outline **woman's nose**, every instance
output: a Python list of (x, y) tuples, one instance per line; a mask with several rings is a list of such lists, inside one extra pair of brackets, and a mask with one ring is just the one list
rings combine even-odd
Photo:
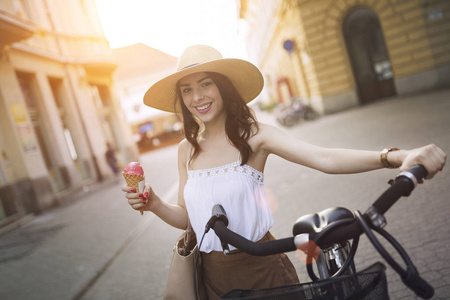
[(198, 90), (198, 89), (194, 91), (194, 101), (197, 102), (201, 100), (203, 100), (204, 96), (204, 94), (200, 91), (202, 90)]

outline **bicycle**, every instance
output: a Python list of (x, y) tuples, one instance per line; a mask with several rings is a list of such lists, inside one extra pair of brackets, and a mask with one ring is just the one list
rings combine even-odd
[(299, 98), (293, 98), (290, 105), (282, 107), (277, 115), (276, 119), (281, 125), (289, 127), (293, 126), (297, 124), (302, 120), (315, 120), (318, 116), (316, 112), (315, 112), (313, 108), (307, 105)]
[[(312, 282), (302, 283), (296, 285), (252, 290), (232, 290), (223, 295), (222, 299), (356, 299), (389, 299), (384, 264), (378, 262), (358, 273), (353, 260), (357, 249), (360, 235), (365, 233), (374, 246), (390, 266), (401, 276), (403, 283), (420, 297), (428, 299), (434, 295), (434, 288), (421, 278), (416, 268), (406, 252), (393, 236), (382, 228), (387, 224), (384, 215), (395, 202), (403, 196), (408, 196), (421, 180), (426, 176), (427, 172), (423, 166), (417, 165), (409, 170), (401, 173), (393, 180), (388, 181), (391, 186), (374, 202), (364, 214), (357, 210), (353, 213), (346, 208), (338, 207), (327, 209), (319, 213), (306, 215), (299, 218), (293, 227), (293, 237), (261, 243), (252, 242), (233, 232), (227, 228), (228, 220), (225, 211), (221, 205), (215, 205), (212, 210), (212, 217), (206, 226), (213, 229), (222, 242), (223, 251), (226, 256), (229, 252), (228, 245), (232, 245), (240, 250), (252, 255), (263, 256), (293, 251), (299, 249), (307, 253), (307, 270)], [(401, 267), (386, 250), (372, 231), (375, 231), (389, 242), (400, 255), (406, 265), (406, 269)], [(319, 276), (316, 276), (312, 263), (314, 253), (318, 254), (314, 259)]]

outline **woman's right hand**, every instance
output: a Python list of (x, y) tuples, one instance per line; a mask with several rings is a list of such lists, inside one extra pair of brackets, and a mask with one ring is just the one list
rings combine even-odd
[(135, 189), (127, 185), (122, 186), (122, 191), (126, 193), (125, 196), (127, 198), (128, 202), (133, 209), (137, 210), (141, 210), (151, 211), (156, 204), (156, 199), (158, 198), (149, 184), (145, 184), (145, 188), (142, 192), (136, 193)]
[(446, 163), (447, 156), (445, 152), (440, 148), (433, 144), (426, 146), (406, 151), (406, 155), (403, 155), (403, 159), (401, 163), (400, 171), (405, 171), (409, 170), (412, 166), (416, 164), (420, 164), (424, 166), (428, 173), (425, 179), (432, 179), (438, 171), (442, 171)]

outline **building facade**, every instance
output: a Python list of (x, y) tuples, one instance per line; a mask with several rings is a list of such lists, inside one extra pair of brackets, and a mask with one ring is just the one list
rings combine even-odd
[(248, 29), (248, 47), (250, 57), (265, 74), (268, 100), (276, 102), (286, 102), (292, 97), (299, 97), (308, 102), (321, 113), (331, 113), (384, 98), (446, 87), (450, 87), (450, 2), (445, 0), (276, 0), (272, 1), (256, 0), (241, 0), (240, 5), (240, 17), (246, 21)]
[(178, 58), (140, 43), (129, 46), (113, 49), (118, 65), (115, 75), (118, 93), (121, 100), (122, 107), (128, 122), (132, 127), (134, 139), (138, 146), (140, 152), (144, 152), (176, 143), (180, 142), (184, 136), (180, 119), (176, 114), (162, 111), (144, 105), (143, 100), (143, 96), (151, 85), (176, 71)]
[(113, 76), (116, 64), (100, 23), (94, 0), (69, 0), (65, 1), (51, 0), (5, 0), (0, 2), (0, 144), (0, 227), (32, 213), (38, 213), (59, 204), (69, 195), (87, 185), (111, 177), (113, 173), (105, 158), (107, 142), (115, 148), (118, 160), (122, 163), (137, 159), (138, 153), (129, 127), (125, 120), (115, 90)]

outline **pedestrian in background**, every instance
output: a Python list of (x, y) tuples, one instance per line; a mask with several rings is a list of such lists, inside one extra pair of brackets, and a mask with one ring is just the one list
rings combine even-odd
[(106, 149), (105, 156), (106, 160), (111, 169), (113, 173), (115, 178), (118, 178), (119, 174), (119, 170), (118, 161), (116, 157), (114, 148), (112, 146), (108, 141), (106, 144), (107, 151)]
[[(227, 213), (231, 230), (254, 242), (275, 240), (269, 231), (273, 224), (273, 220), (263, 182), (266, 160), (270, 154), (274, 154), (292, 162), (330, 174), (346, 174), (364, 172), (382, 168), (400, 167), (404, 171), (416, 164), (422, 164), (428, 171), (427, 179), (431, 179), (445, 165), (446, 155), (438, 146), (430, 145), (411, 150), (400, 150), (396, 148), (387, 148), (382, 151), (368, 151), (326, 148), (313, 145), (291, 137), (278, 128), (258, 122), (252, 111), (246, 104), (258, 96), (263, 87), (263, 76), (253, 64), (239, 59), (224, 59), (217, 50), (208, 46), (198, 45), (187, 48), (179, 59), (178, 71), (152, 85), (144, 97), (144, 104), (158, 109), (182, 114), (185, 138), (179, 145), (178, 152), (179, 186), (178, 204), (173, 205), (161, 200), (148, 183), (141, 194), (136, 194), (129, 185), (121, 187), (134, 210), (143, 209), (154, 213), (171, 226), (186, 230), (189, 221), (198, 237), (203, 235), (206, 224), (211, 216), (211, 209), (216, 204), (222, 205)], [(221, 242), (212, 230), (205, 235), (201, 249), (204, 283), (209, 299), (218, 299), (220, 295), (232, 289), (258, 289), (299, 283), (295, 269), (285, 254), (262, 257), (251, 256), (229, 247), (235, 255), (223, 256)]]

